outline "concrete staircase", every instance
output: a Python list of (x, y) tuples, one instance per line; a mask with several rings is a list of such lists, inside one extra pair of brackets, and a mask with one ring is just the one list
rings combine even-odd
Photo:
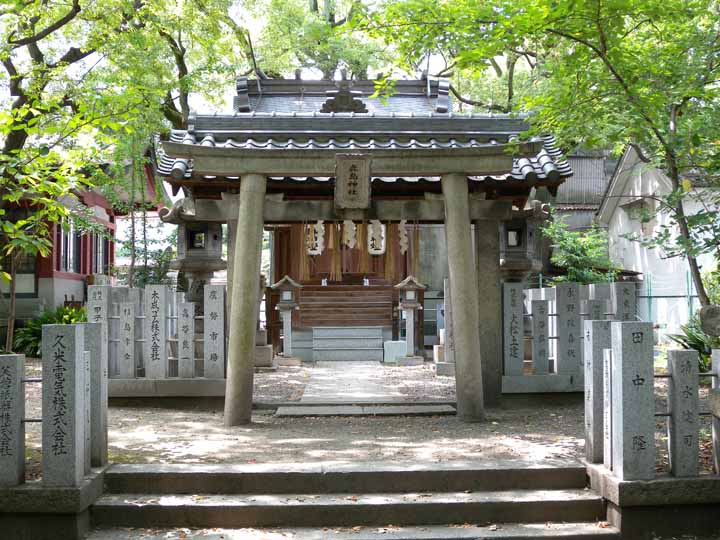
[(365, 327), (313, 327), (313, 361), (375, 361), (379, 362), (383, 360), (383, 327)]
[(117, 465), (110, 468), (105, 477), (107, 492), (90, 508), (93, 526), (103, 528), (151, 527), (155, 528), (282, 528), (272, 533), (288, 532), (287, 538), (372, 540), (379, 538), (397, 540), (490, 538), (515, 539), (546, 538), (572, 540), (619, 539), (617, 530), (597, 525), (604, 516), (604, 506), (600, 497), (585, 488), (586, 478), (585, 468), (580, 466), (521, 469), (508, 464), (481, 468), (459, 464), (441, 465), (435, 463), (427, 466), (370, 464), (340, 465)]

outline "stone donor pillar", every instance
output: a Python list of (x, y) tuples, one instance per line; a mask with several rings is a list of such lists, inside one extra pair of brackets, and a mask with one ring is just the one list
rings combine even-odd
[(483, 379), (480, 346), (478, 297), (472, 241), (467, 180), (466, 175), (454, 173), (442, 176), (442, 189), (445, 200), (445, 220), (451, 293), (453, 304), (453, 327), (455, 346), (457, 408), (458, 417), (466, 421), (480, 421), (484, 419), (483, 387)]
[(264, 204), (267, 180), (265, 176), (257, 174), (250, 174), (242, 177), (240, 186), (238, 220), (235, 243), (232, 283), (231, 313), (228, 327), (229, 335), (227, 378), (225, 405), (225, 425), (230, 426), (251, 423), (256, 323), (255, 315), (258, 295), (258, 276), (260, 272), (261, 259)]

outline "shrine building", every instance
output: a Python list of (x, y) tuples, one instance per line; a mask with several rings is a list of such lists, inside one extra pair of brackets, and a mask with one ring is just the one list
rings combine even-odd
[(423, 346), (423, 294), (443, 294), (445, 278), (449, 278), (458, 409), (458, 415), (469, 420), (481, 415), (482, 405), (499, 400), (502, 371), (502, 281), (521, 281), (541, 265), (537, 228), (548, 213), (532, 196), (539, 189), (553, 194), (573, 172), (550, 136), (521, 138), (528, 126), (524, 118), (453, 113), (447, 80), (397, 80), (394, 93), (386, 99), (372, 98), (374, 81), (331, 81), (240, 78), (231, 114), (191, 114), (187, 130), (172, 130), (157, 167), (175, 192), (185, 194), (162, 219), (179, 225), (177, 266), (190, 280), (189, 294), (199, 291), (215, 270), (224, 268), (222, 224), (228, 224), (228, 393), (240, 397), (250, 407), (261, 255), (264, 233), (270, 231), (271, 271), (266, 281), (297, 284), (297, 300), (283, 332), (279, 309), (280, 288), (269, 290), (266, 300), (269, 338), (277, 352), (282, 349), (281, 334), (292, 332), (292, 354), (307, 360), (382, 360), (382, 343), (400, 338), (402, 290), (395, 287), (412, 275), (419, 296), (417, 316), (413, 318), (413, 342)]

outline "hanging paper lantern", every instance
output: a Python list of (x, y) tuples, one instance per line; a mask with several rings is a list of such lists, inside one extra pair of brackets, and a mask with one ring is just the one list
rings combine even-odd
[(409, 239), (406, 220), (401, 220), (398, 227), (400, 252), (403, 256), (407, 253), (409, 246)]
[(354, 248), (357, 243), (357, 231), (355, 223), (351, 220), (345, 220), (343, 223), (343, 236), (342, 240), (344, 245), (351, 249)]
[(325, 229), (323, 221), (319, 220), (317, 223), (307, 226), (306, 232), (307, 244), (307, 253), (310, 255), (320, 255), (324, 250), (324, 241)]
[(381, 255), (385, 253), (386, 243), (385, 226), (378, 220), (371, 220), (370, 222), (368, 234), (368, 253), (372, 255)]

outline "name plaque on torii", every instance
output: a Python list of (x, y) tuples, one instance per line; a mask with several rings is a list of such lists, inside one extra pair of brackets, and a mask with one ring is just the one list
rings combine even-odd
[(334, 200), (336, 209), (368, 209), (370, 205), (370, 196), (371, 192), (370, 181), (370, 171), (371, 157), (366, 154), (336, 154), (336, 166)]

